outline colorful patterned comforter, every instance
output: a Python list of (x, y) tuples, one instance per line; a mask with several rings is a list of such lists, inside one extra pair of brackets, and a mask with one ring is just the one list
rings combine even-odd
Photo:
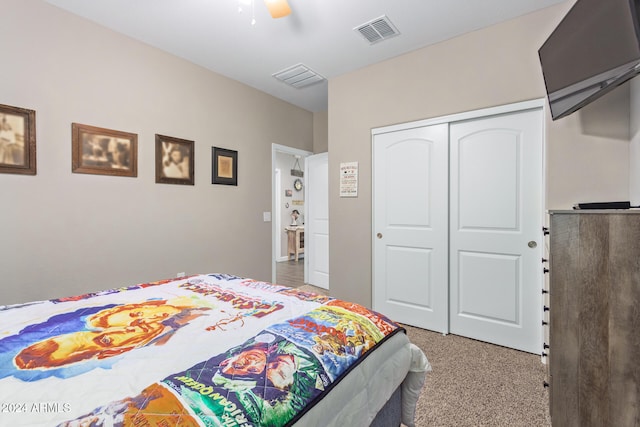
[(403, 329), (384, 316), (356, 304), (289, 288), (223, 274), (211, 274), (144, 284), (62, 299), (0, 307), (0, 425), (120, 426), (291, 426), (381, 342)]

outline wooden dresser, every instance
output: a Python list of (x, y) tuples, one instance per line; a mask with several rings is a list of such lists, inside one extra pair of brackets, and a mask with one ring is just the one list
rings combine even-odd
[(575, 211), (552, 211), (550, 226), (549, 370), (551, 419), (554, 427), (576, 426), (606, 426), (617, 427), (640, 426), (640, 211), (599, 211), (581, 210)]

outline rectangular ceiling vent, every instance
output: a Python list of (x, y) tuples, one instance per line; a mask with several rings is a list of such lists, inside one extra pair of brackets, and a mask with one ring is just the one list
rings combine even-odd
[(382, 16), (357, 27), (353, 30), (360, 33), (370, 44), (374, 44), (383, 40), (396, 36), (400, 34), (398, 30), (385, 14)]
[(324, 77), (302, 64), (298, 64), (273, 74), (273, 77), (287, 84), (296, 88), (303, 88), (326, 80)]

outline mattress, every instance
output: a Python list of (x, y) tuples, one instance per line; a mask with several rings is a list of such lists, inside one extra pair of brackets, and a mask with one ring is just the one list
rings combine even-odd
[(25, 426), (110, 426), (114, 425), (249, 426), (368, 426), (396, 389), (402, 388), (403, 423), (411, 427), (417, 398), (430, 365), (422, 352), (410, 343), (402, 327), (381, 314), (352, 303), (286, 287), (225, 274), (207, 274), (135, 285), (66, 298), (0, 307), (0, 425)]

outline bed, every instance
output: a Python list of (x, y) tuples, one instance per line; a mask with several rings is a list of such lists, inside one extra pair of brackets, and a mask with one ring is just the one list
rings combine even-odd
[(356, 304), (300, 290), (226, 274), (207, 274), (135, 285), (66, 298), (0, 307), (0, 425), (23, 426), (338, 426), (413, 426), (415, 404), (430, 366), (423, 352), (409, 341), (403, 328), (383, 315)]

